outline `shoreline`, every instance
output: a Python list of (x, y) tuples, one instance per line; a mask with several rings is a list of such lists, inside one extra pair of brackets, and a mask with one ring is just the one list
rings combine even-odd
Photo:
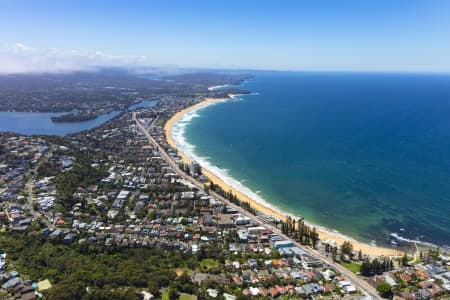
[[(202, 172), (209, 180), (218, 185), (225, 191), (232, 191), (241, 202), (248, 202), (252, 208), (256, 209), (259, 213), (272, 216), (284, 221), (289, 214), (287, 214), (263, 201), (259, 201), (250, 195), (235, 187), (231, 184), (227, 182), (213, 171), (200, 164), (202, 168)], [(305, 224), (316, 227), (319, 237), (321, 241), (331, 240), (335, 241), (339, 246), (345, 241), (349, 241), (353, 244), (355, 251), (361, 250), (365, 254), (372, 256), (395, 256), (400, 254), (397, 250), (393, 249), (370, 245), (356, 240), (339, 233), (333, 232), (328, 229), (309, 223), (305, 219)], [(184, 153), (179, 150), (176, 142), (172, 136), (172, 130), (175, 124), (184, 117), (186, 113), (208, 106), (214, 103), (228, 101), (235, 101), (237, 94), (228, 98), (208, 98), (200, 102), (186, 108), (176, 113), (168, 119), (164, 126), (164, 130), (167, 142), (172, 148), (176, 149), (183, 162), (190, 163), (191, 159)], [(250, 189), (242, 186), (252, 193)]]

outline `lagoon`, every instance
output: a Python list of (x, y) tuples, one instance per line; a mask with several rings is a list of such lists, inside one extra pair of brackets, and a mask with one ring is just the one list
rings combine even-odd
[[(119, 115), (122, 112), (116, 111), (111, 112), (111, 113), (100, 115), (95, 119), (81, 122), (57, 123), (52, 122), (51, 117), (63, 114), (61, 113), (22, 112), (0, 112), (0, 131), (7, 131), (22, 134), (30, 135), (34, 134), (53, 135), (57, 135), (62, 136), (75, 133), (82, 131), (91, 129), (101, 125), (106, 122)], [(129, 110), (132, 110), (140, 108), (147, 108), (156, 105), (157, 101), (146, 100), (130, 106)]]

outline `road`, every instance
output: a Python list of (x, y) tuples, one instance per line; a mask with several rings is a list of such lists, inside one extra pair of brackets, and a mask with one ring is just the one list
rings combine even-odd
[(32, 217), (34, 219), (40, 216), (38, 212), (34, 210), (33, 205), (33, 186), (37, 172), (37, 171), (39, 164), (38, 165), (28, 171), (25, 175), (26, 179), (27, 177), (27, 181), (25, 184), (25, 189), (27, 192), (27, 202), (25, 205)]
[[(336, 263), (330, 261), (322, 254), (308, 247), (305, 247), (297, 242), (295, 242), (295, 245), (303, 250), (313, 257), (322, 261), (328, 266), (337, 270), (348, 278), (348, 280), (367, 295), (373, 299), (382, 299), (374, 288), (365, 281), (344, 267)], [(145, 135), (151, 145), (158, 149), (162, 157), (169, 165), (182, 179), (186, 180), (196, 187), (201, 191), (204, 191), (204, 185), (180, 169), (178, 165), (155, 140), (141, 122), (137, 118), (135, 112), (132, 112), (132, 117), (137, 126)], [(243, 208), (231, 202), (227, 199), (213, 191), (209, 191), (209, 194), (220, 200), (227, 205), (232, 206), (242, 214), (258, 222), (262, 221)], [(264, 223), (265, 226), (270, 228), (274, 233), (284, 238), (284, 239), (293, 240), (292, 239), (283, 234), (277, 227), (269, 223)], [(151, 126), (155, 123), (155, 119)]]
[(25, 189), (27, 190), (27, 201), (26, 206), (33, 219), (36, 219), (40, 217), (43, 221), (48, 227), (52, 226), (48, 219), (39, 212), (34, 209), (33, 204), (33, 185), (35, 181), (36, 177), (37, 171), (44, 158), (41, 158), (41, 159), (37, 165), (27, 173), (28, 180), (27, 181), (25, 185)]

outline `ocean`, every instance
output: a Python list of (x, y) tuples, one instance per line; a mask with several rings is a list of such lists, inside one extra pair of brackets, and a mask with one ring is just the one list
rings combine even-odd
[(234, 101), (219, 102), (186, 114), (173, 128), (172, 134), (181, 150), (234, 185), (268, 204), (292, 215), (301, 216), (307, 221), (363, 241), (386, 245), (399, 238), (444, 245), (450, 245), (450, 75), (420, 74), (257, 72), (253, 78), (239, 87), (254, 93), (237, 97)]

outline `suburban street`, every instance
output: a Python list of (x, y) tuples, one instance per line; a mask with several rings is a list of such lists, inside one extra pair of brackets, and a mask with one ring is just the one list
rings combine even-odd
[(35, 183), (37, 171), (39, 167), (45, 158), (41, 158), (41, 159), (37, 165), (26, 174), (26, 176), (28, 179), (25, 185), (25, 189), (27, 192), (27, 201), (26, 206), (28, 209), (30, 214), (32, 215), (33, 219), (41, 218), (41, 220), (45, 223), (47, 227), (54, 228), (54, 224), (53, 224), (43, 215), (38, 211), (35, 210), (33, 204), (33, 184)]

